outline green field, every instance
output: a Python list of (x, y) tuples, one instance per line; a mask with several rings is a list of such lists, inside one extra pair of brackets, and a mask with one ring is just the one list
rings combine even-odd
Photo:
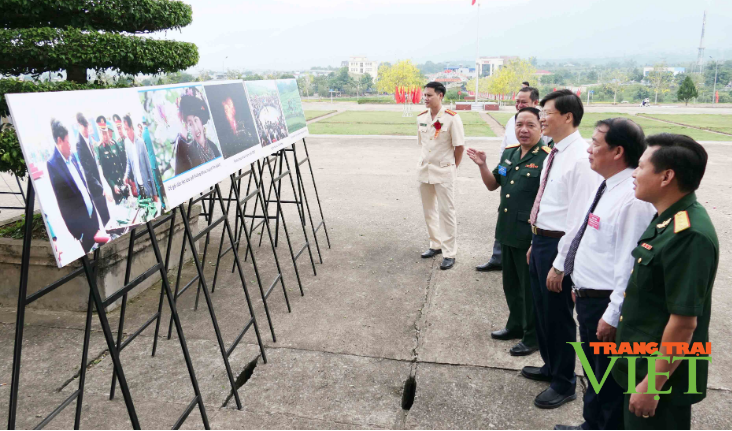
[[(716, 131), (732, 134), (732, 115), (706, 114), (651, 114), (653, 115), (643, 114), (643, 116), (689, 125)], [(731, 136), (729, 140), (732, 140)]]
[(305, 110), (304, 112), (306, 120), (306, 121), (326, 115), (331, 114), (329, 113), (337, 112), (334, 110)]
[[(589, 139), (593, 133), (596, 122), (603, 119), (618, 117), (630, 118), (642, 127), (646, 136), (664, 132), (682, 134), (687, 135), (697, 140), (716, 141), (725, 141), (732, 140), (732, 138), (705, 131), (683, 126), (664, 123), (640, 116), (620, 113), (585, 113), (580, 126), (580, 132), (582, 136)], [(732, 116), (724, 115), (653, 115), (659, 118), (700, 127), (708, 127), (715, 130), (732, 133)], [(503, 126), (507, 121), (513, 114), (507, 112), (490, 112), (491, 116)], [(718, 118), (702, 118), (704, 117), (720, 117)], [(677, 119), (667, 118), (676, 117)], [(701, 124), (710, 124), (705, 126)]]
[(306, 127), (306, 117), (304, 116), (297, 84), (293, 78), (286, 80), (278, 80), (276, 83), (279, 93), (281, 106), (284, 113), (289, 134)]
[[(414, 112), (413, 117), (402, 117), (402, 113), (397, 111), (346, 111), (346, 112), (324, 119), (310, 125), (308, 130), (313, 134), (367, 135), (416, 135), (417, 128), (416, 123), (416, 115), (420, 112)], [(478, 113), (460, 113), (465, 127), (466, 136), (473, 137), (492, 137), (496, 136), (490, 128), (480, 117)]]

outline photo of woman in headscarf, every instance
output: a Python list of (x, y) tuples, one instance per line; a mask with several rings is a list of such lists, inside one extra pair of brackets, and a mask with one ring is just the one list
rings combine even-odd
[(206, 137), (206, 129), (204, 126), (209, 122), (210, 114), (205, 102), (201, 99), (192, 95), (187, 94), (180, 96), (179, 109), (180, 116), (188, 135), (187, 140), (183, 140), (182, 135), (176, 145), (175, 174), (177, 175), (187, 171), (209, 161), (213, 160), (221, 156), (219, 149), (216, 144)]

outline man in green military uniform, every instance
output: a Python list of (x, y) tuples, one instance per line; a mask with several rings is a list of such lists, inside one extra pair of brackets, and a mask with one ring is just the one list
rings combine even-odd
[(529, 221), (532, 207), (539, 188), (542, 165), (552, 147), (543, 145), (541, 136), (540, 111), (532, 106), (521, 109), (516, 115), (515, 132), (520, 144), (506, 147), (501, 157), (501, 163), (491, 172), (486, 165), (486, 153), (470, 148), (466, 154), (479, 166), (483, 182), (490, 191), (501, 188), (501, 198), (496, 229), (496, 239), (500, 242), (503, 259), (503, 287), (509, 311), (509, 317), (505, 328), (491, 334), (492, 338), (502, 340), (521, 339), (521, 341), (510, 349), (510, 354), (514, 356), (528, 355), (538, 350), (528, 263), (526, 257), (532, 238), (531, 228)]
[[(652, 203), (658, 213), (639, 240), (638, 245), (632, 252), (635, 262), (628, 284), (617, 331), (617, 343), (657, 342), (661, 356), (651, 362), (644, 357), (635, 360), (635, 376), (628, 376), (628, 359), (619, 359), (613, 369), (613, 377), (626, 391), (625, 398), (624, 423), (626, 429), (691, 429), (691, 405), (702, 400), (706, 395), (708, 358), (691, 355), (684, 360), (669, 361), (669, 356), (681, 357), (677, 351), (672, 356), (662, 343), (686, 343), (707, 342), (711, 310), (712, 290), (719, 259), (719, 247), (717, 235), (707, 212), (697, 201), (694, 191), (698, 188), (706, 168), (707, 154), (702, 146), (686, 135), (658, 134), (647, 138), (648, 148), (644, 153), (634, 174), (637, 198)], [(670, 392), (662, 395), (649, 394), (648, 364), (653, 362), (655, 369), (655, 389)], [(689, 385), (690, 359), (696, 363), (696, 394)]]
[(111, 137), (112, 131), (108, 126), (105, 116), (99, 116), (96, 121), (101, 137), (101, 141), (97, 149), (97, 157), (102, 168), (103, 175), (111, 190), (116, 204), (120, 203), (127, 194), (123, 180), (127, 165), (127, 160), (125, 151), (123, 146), (113, 141)]

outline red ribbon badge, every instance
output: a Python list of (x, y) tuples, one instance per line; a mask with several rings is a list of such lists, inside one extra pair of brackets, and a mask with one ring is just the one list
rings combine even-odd
[(436, 138), (439, 135), (442, 125), (439, 121), (439, 120), (434, 123), (434, 126), (436, 130), (434, 137)]

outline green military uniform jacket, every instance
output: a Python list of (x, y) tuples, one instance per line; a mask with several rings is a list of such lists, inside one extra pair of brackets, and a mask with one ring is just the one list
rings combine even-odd
[(541, 172), (544, 161), (551, 151), (553, 141), (546, 147), (541, 140), (521, 159), (521, 145), (510, 146), (505, 149), (501, 157), (501, 161), (493, 171), (493, 174), (500, 186), (501, 199), (498, 214), (495, 237), (500, 243), (512, 247), (529, 249), (532, 238), (531, 228), (529, 221), (534, 201), (539, 189)]
[(127, 166), (127, 162), (126, 153), (123, 146), (119, 143), (113, 141), (109, 145), (101, 144), (96, 148), (97, 153), (97, 157), (101, 166), (105, 178), (112, 190), (117, 186), (121, 188), (124, 186), (123, 181), (124, 176)]
[[(639, 240), (638, 245), (632, 252), (635, 262), (627, 287), (617, 330), (617, 342), (657, 342), (660, 349), (663, 333), (671, 314), (687, 316), (697, 316), (697, 326), (690, 343), (709, 341), (708, 332), (711, 312), (712, 290), (719, 259), (719, 245), (717, 235), (707, 212), (698, 202), (693, 192), (681, 199), (655, 218)], [(696, 361), (697, 373), (696, 383), (698, 394), (688, 394), (689, 368), (688, 362), (684, 359), (661, 390), (667, 390), (671, 387), (672, 393), (660, 396), (675, 405), (689, 405), (700, 401), (706, 396), (708, 361)], [(627, 359), (620, 359), (613, 368), (613, 376), (620, 386), (627, 390)], [(648, 360), (636, 358), (636, 385), (647, 376)]]

